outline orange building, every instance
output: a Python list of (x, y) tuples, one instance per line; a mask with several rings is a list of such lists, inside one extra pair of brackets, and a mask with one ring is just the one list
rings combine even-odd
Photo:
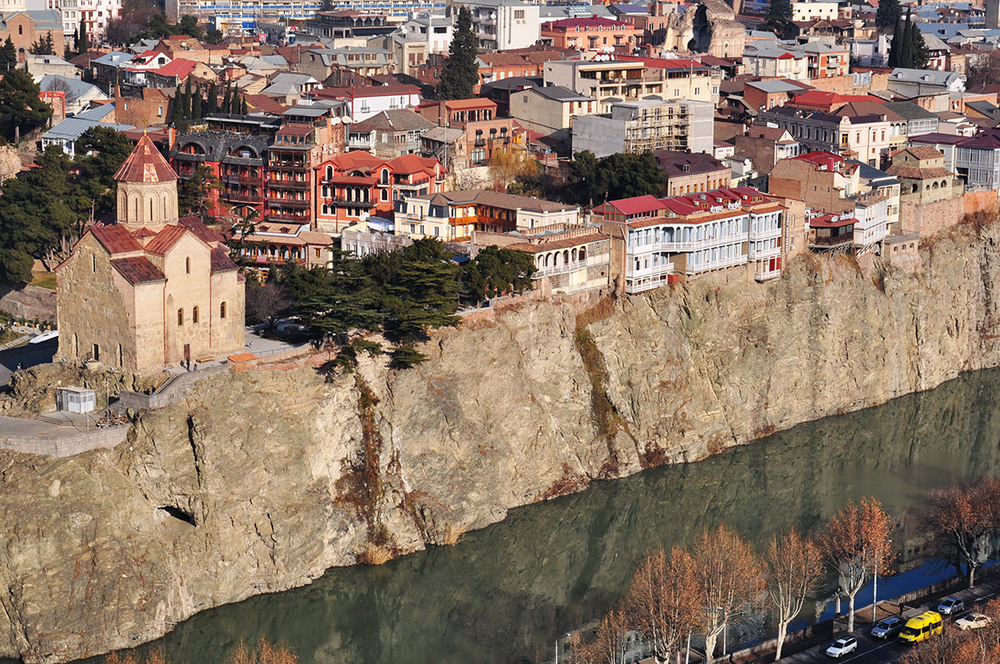
[(596, 16), (588, 18), (576, 18), (564, 19), (544, 24), (541, 29), (541, 39), (555, 47), (575, 49), (581, 51), (618, 51), (630, 54), (637, 45), (643, 31), (633, 25)]

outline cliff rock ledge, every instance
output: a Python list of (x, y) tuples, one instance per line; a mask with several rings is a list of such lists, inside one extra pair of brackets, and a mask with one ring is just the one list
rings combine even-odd
[(513, 507), (584, 489), (593, 479), (621, 477), (658, 464), (692, 461), (808, 420), (875, 405), (907, 393), (933, 388), (965, 371), (1000, 366), (1000, 338), (997, 334), (1000, 229), (968, 225), (922, 247), (922, 268), (913, 273), (877, 266), (863, 274), (851, 258), (809, 258), (792, 263), (780, 280), (756, 286), (726, 273), (585, 309), (545, 302), (527, 303), (456, 330), (440, 331), (425, 350), (431, 360), (413, 370), (392, 373), (374, 362), (330, 381), (312, 369), (226, 374), (202, 381), (181, 403), (141, 415), (119, 447), (59, 460), (0, 452), (0, 654), (35, 662), (65, 661), (155, 639), (198, 610), (308, 583), (332, 566), (378, 562), (431, 545), (454, 543), (462, 533), (497, 522)]

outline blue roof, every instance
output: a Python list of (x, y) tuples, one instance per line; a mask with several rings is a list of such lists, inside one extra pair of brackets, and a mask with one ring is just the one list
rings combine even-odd
[(115, 107), (113, 103), (108, 103), (95, 106), (79, 113), (74, 116), (75, 118), (99, 122), (103, 121), (114, 109)]
[(112, 51), (93, 60), (92, 63), (96, 63), (118, 67), (119, 66), (130, 61), (135, 56), (132, 54), (120, 51)]
[(43, 76), (39, 83), (40, 90), (45, 91), (54, 90), (66, 92), (67, 102), (72, 103), (78, 99), (95, 90), (102, 92), (97, 86), (77, 79), (58, 75), (48, 74)]
[(78, 140), (90, 127), (101, 126), (121, 132), (134, 129), (132, 125), (103, 123), (97, 121), (84, 119), (77, 117), (72, 117), (64, 120), (43, 135), (42, 139)]

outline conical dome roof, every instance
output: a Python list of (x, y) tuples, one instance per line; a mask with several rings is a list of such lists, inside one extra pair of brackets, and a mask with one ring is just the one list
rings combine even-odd
[(115, 180), (119, 182), (154, 183), (172, 181), (177, 180), (177, 176), (166, 160), (155, 146), (147, 134), (143, 134), (134, 149), (124, 162), (115, 175)]

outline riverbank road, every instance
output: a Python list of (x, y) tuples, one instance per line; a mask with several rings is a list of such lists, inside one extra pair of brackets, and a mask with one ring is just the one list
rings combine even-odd
[(11, 374), (16, 370), (50, 362), (55, 354), (58, 347), (58, 339), (54, 338), (37, 344), (28, 344), (0, 352), (0, 388), (7, 386), (9, 382)]
[[(892, 664), (907, 650), (893, 638), (887, 642), (871, 636), (871, 611), (869, 607), (856, 613), (856, 628), (853, 636), (859, 641), (859, 648), (854, 652), (835, 661), (847, 664)], [(903, 615), (907, 619), (915, 616), (927, 610), (936, 610), (938, 603), (942, 597), (959, 597), (964, 600), (967, 608), (964, 612), (949, 616), (944, 616), (945, 629), (957, 629), (953, 622), (975, 608), (976, 604), (994, 598), (1000, 591), (1000, 576), (993, 576), (985, 579), (972, 590), (956, 590), (927, 597), (917, 603), (905, 605)], [(817, 664), (821, 662), (827, 663), (833, 660), (824, 653), (834, 639), (828, 639), (803, 651), (784, 657), (780, 661), (786, 664)], [(880, 604), (879, 619), (896, 614), (892, 610), (896, 605)], [(844, 635), (839, 633), (834, 638)], [(887, 613), (884, 609), (890, 609)]]

